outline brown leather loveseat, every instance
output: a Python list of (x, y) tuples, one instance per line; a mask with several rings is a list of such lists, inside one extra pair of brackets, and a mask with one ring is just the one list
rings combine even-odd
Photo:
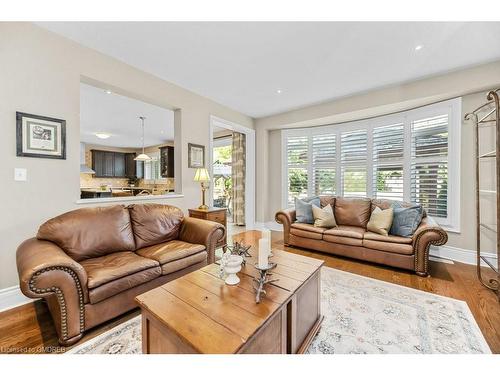
[[(295, 209), (286, 209), (276, 213), (275, 218), (278, 223), (283, 224), (285, 245), (305, 248), (406, 269), (415, 271), (420, 276), (428, 276), (428, 262), (430, 245), (444, 245), (447, 241), (447, 233), (430, 217), (425, 215), (412, 237), (385, 236), (367, 231), (366, 227), (372, 211), (378, 206), (383, 210), (391, 207), (393, 201), (381, 199), (357, 198), (346, 198), (327, 196), (323, 196), (319, 199), (322, 207), (328, 204), (332, 205), (338, 227), (329, 229), (315, 227), (311, 224), (296, 223)], [(402, 206), (410, 206), (410, 203), (401, 203)]]
[(20, 245), (17, 251), (17, 263), (21, 290), (28, 297), (45, 299), (55, 323), (61, 345), (69, 345), (79, 340), (84, 331), (136, 307), (134, 297), (146, 291), (199, 268), (214, 261), (215, 243), (224, 236), (225, 227), (213, 222), (184, 217), (181, 210), (173, 206), (156, 204), (126, 205), (78, 209), (58, 216), (41, 225), (35, 238), (28, 239)]

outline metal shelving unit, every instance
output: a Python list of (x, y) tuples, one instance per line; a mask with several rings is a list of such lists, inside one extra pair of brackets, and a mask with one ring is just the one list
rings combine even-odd
[[(475, 130), (476, 188), (476, 231), (477, 273), (479, 281), (487, 288), (495, 292), (500, 300), (500, 278), (499, 274), (500, 264), (500, 240), (498, 234), (500, 231), (500, 144), (500, 112), (499, 95), (500, 89), (488, 92), (486, 103), (477, 108), (472, 112), (465, 115), (466, 120), (473, 119)], [(496, 164), (495, 168), (496, 174), (496, 190), (481, 189), (480, 183), (481, 171), (480, 164), (482, 160), (491, 160), (493, 157)], [(481, 196), (496, 194), (496, 223), (492, 224), (482, 222), (481, 213)], [(495, 265), (491, 258), (483, 255), (481, 245), (481, 234), (482, 229), (496, 233), (497, 264)], [(487, 126), (490, 127), (495, 127), (495, 149), (482, 154), (480, 154), (480, 129)], [(496, 278), (484, 279), (482, 271), (481, 262), (486, 263), (496, 274)]]

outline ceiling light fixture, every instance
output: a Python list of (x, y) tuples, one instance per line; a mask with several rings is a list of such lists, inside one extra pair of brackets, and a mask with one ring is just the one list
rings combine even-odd
[(107, 139), (112, 136), (111, 135), (111, 134), (99, 132), (98, 132), (94, 134), (96, 135), (95, 136), (101, 139)]
[(418, 45), (415, 47), (415, 51), (418, 51), (422, 49), (423, 47), (423, 45)]
[(144, 116), (140, 116), (139, 119), (141, 120), (142, 132), (142, 153), (137, 156), (134, 160), (139, 161), (147, 161), (151, 160), (151, 157), (145, 154), (144, 137), (144, 120), (146, 119)]
[(107, 93), (105, 94), (112, 94), (112, 91), (108, 89), (104, 91)]
[(276, 90), (277, 94), (281, 94), (282, 92), (282, 90), (280, 89), (278, 89)]

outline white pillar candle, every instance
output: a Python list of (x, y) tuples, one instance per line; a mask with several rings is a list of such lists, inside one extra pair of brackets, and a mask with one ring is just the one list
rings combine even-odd
[(267, 242), (268, 248), (267, 247), (268, 255), (268, 256), (272, 255), (271, 246), (271, 231), (268, 229), (266, 228), (262, 230), (262, 239), (267, 239), (268, 243)]
[(261, 238), (263, 239), (259, 239), (258, 263), (259, 268), (267, 268), (268, 266), (269, 246), (269, 241), (266, 239)]
[(262, 230), (262, 238), (264, 239), (268, 239), (270, 242), (271, 238), (271, 231), (268, 229), (266, 228)]

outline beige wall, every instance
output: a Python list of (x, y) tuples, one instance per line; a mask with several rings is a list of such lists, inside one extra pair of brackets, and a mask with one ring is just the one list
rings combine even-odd
[[(493, 63), (411, 83), (379, 90), (289, 112), (256, 120), (257, 157), (257, 221), (273, 221), (275, 212), (281, 208), (282, 192), (281, 129), (299, 127), (315, 126), (349, 121), (376, 116), (413, 108), (438, 101), (463, 96), (462, 109), (464, 114), (485, 102), (487, 89), (500, 87), (500, 62)], [(461, 233), (449, 233), (449, 246), (467, 249), (475, 249), (475, 219), (473, 137), (472, 125), (467, 121), (463, 121), (461, 137)], [(485, 239), (487, 251), (494, 252), (494, 243), (490, 236)], [(492, 215), (491, 205), (485, 204), (484, 212), (487, 217)], [(482, 181), (487, 184), (492, 181)]]
[[(0, 171), (3, 214), (0, 219), (1, 256), (0, 289), (18, 284), (15, 262), (15, 251), (20, 242), (34, 235), (39, 225), (46, 220), (65, 211), (82, 207), (75, 203), (79, 196), (79, 125), (80, 81), (84, 81), (102, 87), (108, 87), (114, 92), (177, 111), (176, 123), (182, 131), (176, 134), (176, 145), (181, 144), (182, 159), (177, 162), (181, 165), (182, 181), (175, 181), (182, 186), (183, 198), (158, 199), (158, 202), (174, 204), (185, 210), (199, 204), (199, 185), (193, 182), (194, 170), (187, 168), (187, 142), (208, 145), (210, 115), (214, 115), (248, 127), (253, 128), (253, 119), (163, 80), (28, 23), (0, 23), (0, 122), (2, 129), (0, 140), (0, 152), (2, 163)], [(24, 112), (66, 119), (66, 130), (67, 160), (60, 160), (16, 157), (15, 111)], [(28, 168), (28, 182), (15, 182), (13, 178), (14, 167)]]

